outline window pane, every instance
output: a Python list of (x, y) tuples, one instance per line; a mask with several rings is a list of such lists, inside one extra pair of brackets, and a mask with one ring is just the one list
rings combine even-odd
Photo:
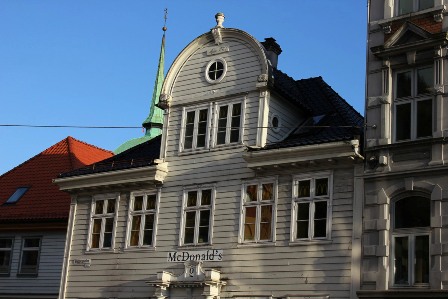
[(261, 206), (261, 211), (260, 232), (260, 240), (269, 240), (271, 239), (272, 227), (272, 205), (264, 205), (266, 206)]
[(231, 130), (230, 140), (231, 144), (233, 142), (238, 142), (239, 140), (240, 122), (241, 108), (241, 104), (234, 104), (232, 108)]
[(316, 179), (315, 182), (315, 195), (317, 196), (321, 196), (328, 195), (328, 178), (323, 178), (319, 179)]
[(298, 186), (298, 196), (299, 198), (304, 197), (310, 197), (310, 180), (305, 180), (307, 181), (299, 181)]
[(105, 221), (105, 226), (103, 240), (103, 246), (104, 248), (108, 248), (112, 246), (112, 241), (113, 223), (113, 218), (106, 218)]
[(434, 0), (419, 0), (419, 5), (418, 9), (420, 10), (429, 9), (427, 8), (432, 8), (434, 5)]
[(408, 103), (404, 104), (396, 105), (396, 117), (395, 121), (396, 133), (396, 140), (403, 140), (410, 139), (411, 137), (411, 103)]
[(199, 231), (198, 242), (199, 243), (207, 243), (209, 240), (209, 227), (210, 215), (210, 211), (208, 210), (207, 210), (200, 211)]
[(394, 264), (395, 269), (394, 284), (408, 284), (409, 282), (408, 275), (409, 271), (408, 248), (408, 237), (395, 237), (395, 242), (394, 255), (395, 259)]
[(326, 237), (327, 211), (327, 202), (325, 201), (318, 201), (320, 202), (315, 202), (314, 209), (315, 207), (314, 216), (314, 237), (317, 238)]
[(132, 217), (131, 229), (130, 242), (130, 246), (138, 246), (139, 240), (139, 235), (141, 219), (141, 216), (136, 216)]
[(23, 274), (35, 274), (37, 273), (38, 259), (38, 250), (28, 250), (26, 251), (22, 251), (22, 255), (20, 273)]
[(110, 199), (108, 200), (107, 201), (107, 213), (115, 213), (115, 199)]
[(398, 15), (400, 15), (412, 12), (413, 10), (413, 0), (398, 0)]
[(194, 211), (189, 211), (191, 212), (186, 212), (185, 221), (185, 226), (184, 243), (188, 244), (194, 242), (194, 232), (195, 224), (196, 212)]
[(246, 202), (257, 201), (257, 185), (248, 185), (246, 188), (246, 193), (245, 200)]
[(145, 216), (144, 237), (143, 235), (143, 245), (151, 245), (152, 243), (153, 230), (154, 222), (154, 214), (149, 214)]
[(189, 191), (187, 194), (187, 207), (189, 207), (196, 206), (197, 202), (197, 196), (198, 192), (196, 191)]
[(217, 138), (217, 144), (225, 144), (226, 134), (227, 118), (228, 110), (228, 106), (221, 106), (219, 109), (218, 129)]
[(409, 71), (405, 72), (397, 73), (396, 92), (396, 97), (398, 98), (411, 96), (412, 94), (412, 86), (411, 81), (412, 83), (411, 76), (411, 71)]
[(204, 147), (206, 138), (207, 124), (208, 111), (207, 109), (199, 110), (198, 134), (197, 132), (197, 142), (196, 146), (199, 147)]
[(423, 101), (418, 101), (417, 104), (417, 137), (423, 137), (432, 136), (432, 100), (425, 100)]
[(429, 236), (415, 236), (415, 267), (414, 271), (415, 279), (415, 283), (429, 283)]
[(29, 239), (25, 239), (24, 242), (24, 248), (35, 248), (40, 246), (40, 239), (38, 238), (31, 238)]
[(425, 227), (430, 227), (430, 200), (426, 198), (422, 197), (408, 197), (399, 200), (395, 202), (395, 228), (402, 228)]
[(194, 127), (195, 111), (194, 111), (187, 112), (187, 114), (185, 128), (185, 135), (184, 148), (187, 149), (191, 149), (192, 147), (193, 135), (194, 131)]
[(97, 200), (95, 204), (95, 214), (103, 214), (103, 212), (104, 200)]
[(271, 183), (269, 184), (262, 184), (262, 200), (273, 200), (273, 184)]
[(422, 94), (429, 93), (431, 92), (433, 88), (434, 83), (433, 75), (434, 77), (433, 71), (433, 67), (428, 67), (426, 68), (418, 69), (417, 72), (417, 94)]
[(92, 231), (92, 235), (91, 246), (93, 248), (99, 248), (99, 244), (101, 227), (102, 220), (100, 219), (94, 219)]
[(300, 239), (301, 238), (308, 238), (309, 224), (309, 207), (310, 207), (309, 203), (300, 203), (298, 204), (297, 217), (297, 233), (296, 237)]
[(210, 189), (206, 189), (208, 190), (202, 190), (201, 199), (201, 206), (210, 205), (211, 203), (211, 198), (212, 190)]
[(9, 272), (10, 263), (11, 257), (11, 251), (0, 251), (0, 274), (10, 273)]
[(255, 238), (255, 232), (256, 212), (256, 207), (246, 207), (245, 210), (244, 234), (244, 240), (254, 240)]
[(152, 210), (156, 208), (156, 198), (157, 198), (155, 194), (151, 194), (153, 195), (148, 195), (147, 198), (147, 204), (146, 209), (148, 210)]
[(143, 196), (136, 196), (134, 199), (134, 205), (133, 209), (134, 211), (138, 211), (142, 210), (143, 204)]
[(0, 239), (0, 249), (5, 248), (10, 248), (8, 249), (12, 248), (12, 239)]

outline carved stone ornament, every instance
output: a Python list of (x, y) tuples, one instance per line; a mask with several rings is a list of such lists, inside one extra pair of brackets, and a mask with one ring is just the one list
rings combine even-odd
[(218, 45), (222, 43), (222, 36), (220, 30), (220, 28), (213, 28), (211, 31), (215, 41), (215, 44)]
[(163, 110), (169, 108), (171, 101), (171, 96), (168, 94), (161, 93), (159, 97), (159, 102), (155, 105), (158, 107)]
[(434, 92), (437, 94), (443, 94), (444, 92), (444, 85), (436, 85), (434, 88)]
[(262, 74), (258, 76), (257, 81), (260, 82), (267, 82), (268, 80), (268, 74)]
[(229, 46), (225, 46), (223, 45), (221, 46), (215, 47), (207, 51), (207, 55), (209, 56), (223, 53), (227, 52), (231, 51), (230, 50)]

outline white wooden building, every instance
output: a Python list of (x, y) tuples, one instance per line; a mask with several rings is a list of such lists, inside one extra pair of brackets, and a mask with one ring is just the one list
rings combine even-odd
[(60, 298), (355, 298), (359, 285), (361, 253), (362, 173), (363, 158), (359, 152), (363, 118), (319, 77), (295, 80), (277, 69), (277, 59), (282, 50), (272, 37), (260, 42), (242, 30), (223, 27), (224, 14), (217, 13), (217, 26), (190, 42), (177, 57), (166, 75), (158, 104), (164, 111), (163, 130), (161, 135), (96, 164), (60, 176), (55, 182), (72, 196), (69, 231), (61, 284)]

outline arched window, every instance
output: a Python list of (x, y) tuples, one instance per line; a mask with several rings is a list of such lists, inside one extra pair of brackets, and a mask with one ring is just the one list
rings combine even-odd
[(400, 286), (412, 286), (425, 285), (429, 283), (429, 265), (430, 259), (429, 248), (430, 240), (429, 236), (430, 226), (430, 199), (420, 195), (416, 195), (398, 198), (393, 204), (393, 221), (392, 244), (392, 256), (393, 285)]

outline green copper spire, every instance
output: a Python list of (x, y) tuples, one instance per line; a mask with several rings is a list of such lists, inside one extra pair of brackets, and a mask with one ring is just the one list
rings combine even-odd
[[(165, 35), (167, 29), (165, 26), (161, 29), (165, 32), (163, 34), (156, 79), (154, 85), (154, 89), (151, 103), (149, 115), (142, 124), (145, 129), (145, 135), (142, 137), (132, 139), (127, 141), (118, 147), (114, 152), (116, 155), (131, 148), (154, 138), (162, 134), (163, 122), (163, 110), (155, 106), (159, 102), (159, 98), (164, 79), (164, 69)], [(166, 20), (167, 10), (165, 10), (165, 24)]]

